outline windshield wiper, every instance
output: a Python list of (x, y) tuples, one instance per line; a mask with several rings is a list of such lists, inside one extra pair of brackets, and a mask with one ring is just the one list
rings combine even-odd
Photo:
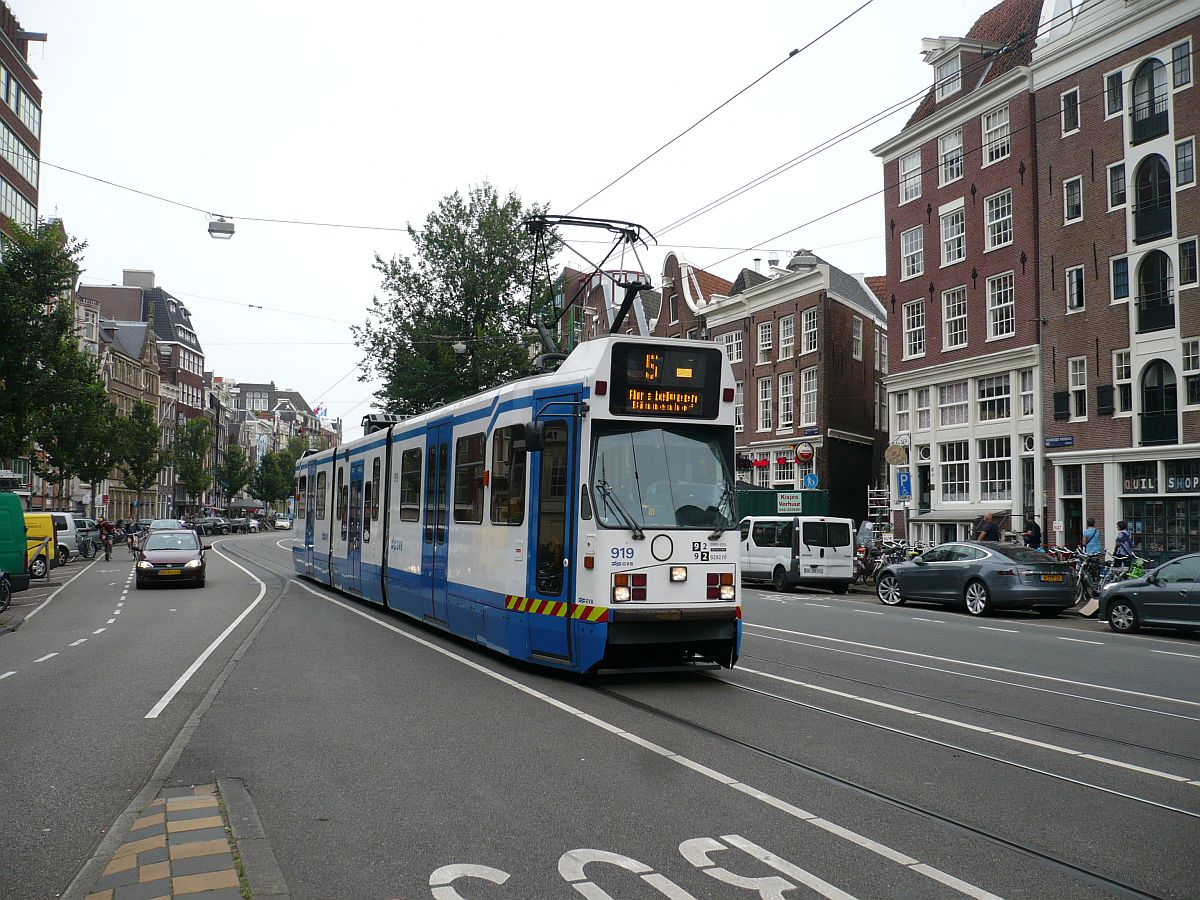
[[(711, 541), (719, 540), (726, 530), (733, 525), (732, 506), (733, 493), (729, 482), (727, 479), (724, 483), (723, 491), (719, 501), (720, 507), (719, 511), (723, 517), (722, 521), (707, 538)], [(729, 510), (729, 515), (724, 512), (725, 508)]]
[(604, 466), (602, 461), (602, 476), (600, 481), (596, 482), (595, 486), (600, 496), (608, 507), (616, 511), (619, 516), (631, 528), (633, 540), (643, 540), (645, 536), (641, 527), (636, 520), (621, 503), (614, 490), (606, 479)]

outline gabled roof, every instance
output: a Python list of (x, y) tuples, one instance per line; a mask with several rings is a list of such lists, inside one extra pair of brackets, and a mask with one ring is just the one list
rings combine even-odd
[(952, 104), (976, 88), (1001, 76), (1018, 67), (1029, 65), (1037, 35), (1043, 0), (1004, 0), (978, 18), (964, 39), (968, 43), (1000, 45), (1001, 49), (987, 56), (968, 71), (963, 72), (963, 89), (947, 97), (939, 104), (936, 98), (935, 85), (931, 87), (906, 124), (906, 129), (927, 117), (938, 109)]
[(887, 286), (887, 276), (869, 276), (864, 279), (868, 287), (878, 300), (882, 303)]
[(135, 360), (141, 360), (147, 337), (147, 323), (141, 322), (110, 320), (105, 320), (100, 323), (100, 328), (102, 339), (123, 355)]
[(859, 278), (849, 274), (823, 260), (819, 260), (829, 268), (829, 290), (838, 296), (875, 318), (886, 321), (886, 311), (882, 304)]
[(709, 298), (716, 296), (729, 296), (733, 286), (731, 282), (693, 265), (691, 269), (699, 285), (704, 302), (708, 302)]
[(642, 290), (639, 295), (647, 322), (653, 322), (659, 315), (661, 311), (662, 301), (662, 297), (660, 292), (655, 290)]
[(768, 276), (749, 268), (743, 268), (739, 273), (732, 285), (729, 296), (733, 296), (742, 293), (747, 289), (762, 283), (768, 280)]
[(182, 303), (162, 289), (156, 288), (142, 288), (144, 310), (143, 317), (148, 317), (148, 310), (152, 307), (154, 311), (154, 331), (159, 340), (178, 342), (200, 353), (204, 352), (196, 336), (188, 310)]

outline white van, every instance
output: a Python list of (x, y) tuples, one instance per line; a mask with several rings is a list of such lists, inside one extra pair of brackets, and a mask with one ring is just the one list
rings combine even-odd
[(826, 587), (839, 594), (846, 593), (853, 577), (854, 565), (854, 523), (851, 519), (820, 516), (751, 516), (740, 522), (742, 576), (744, 580), (770, 582), (777, 591), (786, 591), (798, 586)]

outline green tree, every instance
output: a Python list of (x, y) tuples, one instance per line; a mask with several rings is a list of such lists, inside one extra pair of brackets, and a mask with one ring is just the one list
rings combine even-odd
[[(387, 262), (377, 255), (373, 267), (381, 273), (384, 296), (375, 296), (365, 324), (351, 327), (357, 344), (364, 352), (360, 380), (378, 377), (384, 385), (374, 396), (386, 411), (409, 416), (450, 400), (467, 396), (529, 372), (531, 339), (525, 319), (534, 243), (521, 224), (527, 215), (544, 211), (539, 206), (525, 207), (514, 192), (502, 198), (491, 183), (472, 187), (465, 198), (458, 191), (443, 198), (419, 231), (409, 224), (408, 233), (416, 249), (412, 256), (398, 256)], [(452, 347), (461, 341), (467, 351), (458, 355)]]
[(287, 457), (275, 452), (266, 454), (261, 458), (248, 487), (251, 496), (263, 504), (264, 511), (289, 490), (291, 483), (290, 468), (284, 468), (287, 464)]
[(200, 417), (188, 421), (176, 431), (173, 449), (173, 458), (178, 480), (182, 484), (194, 510), (200, 495), (211, 486), (213, 478), (212, 473), (207, 465), (207, 456), (213, 440), (213, 434), (211, 426), (207, 419)]
[(230, 444), (226, 449), (222, 461), (214, 468), (213, 473), (214, 478), (226, 499), (231, 501), (235, 495), (247, 486), (254, 474), (254, 469), (249, 465), (242, 447), (236, 444)]
[(61, 358), (60, 346), (72, 337), (74, 326), (71, 304), (57, 302), (75, 283), (84, 244), (67, 239), (60, 229), (45, 226), (29, 231), (13, 224), (13, 234), (0, 255), (0, 319), (4, 335), (0, 343), (0, 457), (20, 456), (28, 452), (49, 400), (57, 390), (60, 373), (52, 361)]
[(155, 485), (165, 463), (159, 451), (161, 431), (157, 423), (155, 410), (149, 403), (137, 403), (129, 416), (118, 419), (116, 431), (117, 460), (116, 466), (125, 487), (137, 492), (137, 507), (141, 516), (141, 497)]

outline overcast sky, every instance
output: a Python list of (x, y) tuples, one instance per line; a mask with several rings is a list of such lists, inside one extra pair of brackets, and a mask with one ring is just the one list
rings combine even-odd
[[(87, 242), (84, 282), (120, 283), (122, 268), (153, 268), (161, 286), (188, 303), (211, 370), (240, 381), (275, 381), (347, 418), (346, 437), (355, 436), (375, 386), (357, 381), (358, 354), (346, 323), (360, 322), (379, 283), (371, 260), (410, 251), (403, 233), (238, 222), (232, 241), (210, 240), (205, 216), (56, 170), (53, 163), (220, 213), (398, 227), (420, 223), (443, 195), (485, 180), (564, 214), (628, 167), (859, 5), (862, 0), (823, 2), (390, 3), (349, 0), (332, 4), (249, 1), (226, 5), (135, 0), (7, 0), (25, 29), (50, 35), (29, 54), (44, 93), (40, 214), (62, 217), (71, 233)], [(931, 83), (932, 72), (919, 55), (921, 37), (964, 34), (991, 0), (877, 0), (585, 208), (579, 213), (627, 219), (656, 230)], [(696, 221), (662, 235), (660, 250), (643, 259), (657, 283), (663, 249), (687, 245), (748, 247), (882, 187), (881, 167), (869, 149), (899, 131), (911, 107)], [(884, 273), (882, 199), (877, 197), (768, 245), (784, 253), (807, 246), (848, 272)], [(688, 260), (731, 279), (765, 249), (729, 257), (729, 250), (683, 249)]]

